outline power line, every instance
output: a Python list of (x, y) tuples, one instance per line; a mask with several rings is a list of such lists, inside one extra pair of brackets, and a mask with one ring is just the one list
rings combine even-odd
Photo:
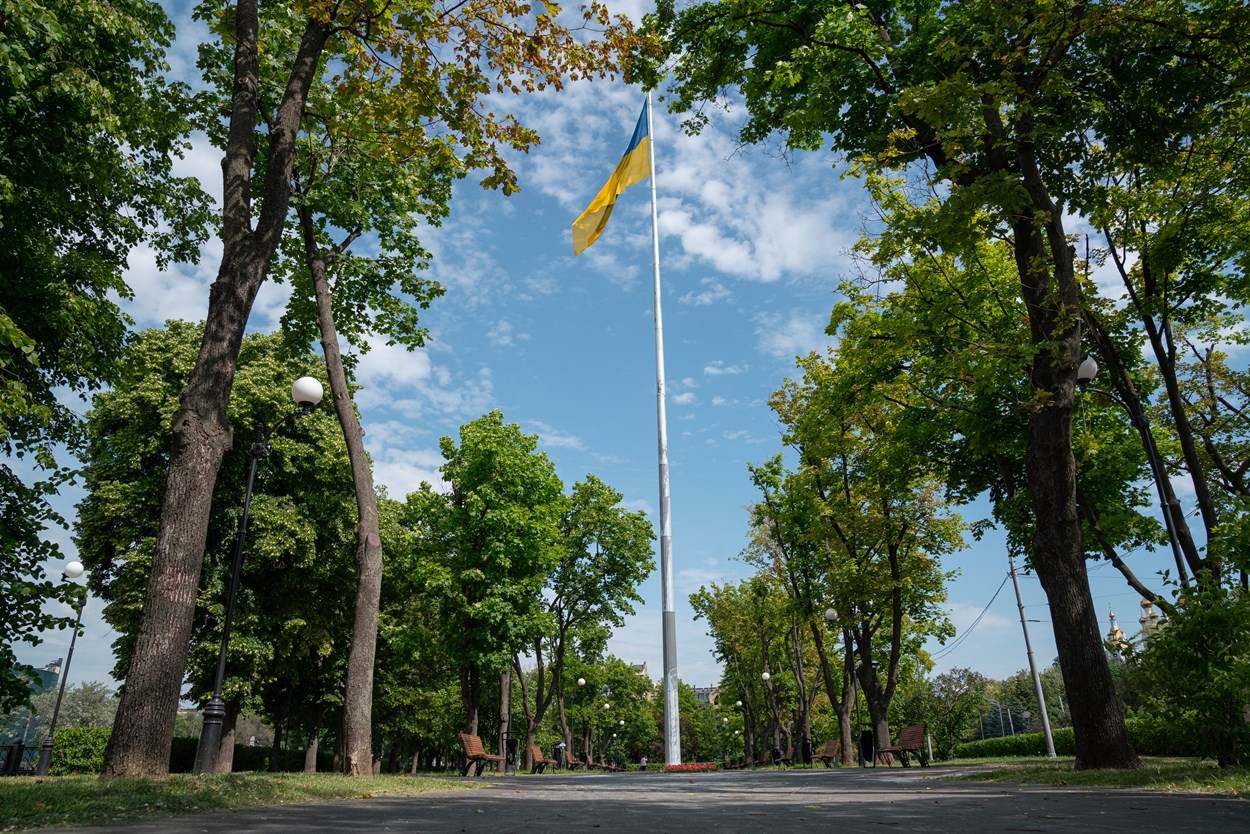
[(934, 660), (938, 659), (951, 652), (956, 648), (974, 631), (990, 608), (1005, 585), (1009, 575), (1004, 577), (1003, 581), (990, 600), (970, 626), (949, 645), (934, 653), (930, 657)]

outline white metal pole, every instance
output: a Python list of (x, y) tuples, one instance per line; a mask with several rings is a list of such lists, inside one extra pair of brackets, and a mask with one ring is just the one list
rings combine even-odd
[(647, 94), (647, 126), (650, 170), (654, 288), (654, 312), (656, 359), (658, 443), (660, 547), (662, 606), (664, 728), (666, 764), (681, 764), (681, 752), (678, 697), (678, 681), (675, 634), (675, 602), (672, 571), (668, 453), (662, 319), (654, 132), (650, 90)]
[(1020, 587), (1013, 555), (1008, 552), (1010, 573), (1014, 586), (1025, 643), (1028, 660), (1032, 676), (1041, 718), (1048, 757), (1055, 758), (1056, 753), (1043, 690), (1039, 673), (1031, 644)]

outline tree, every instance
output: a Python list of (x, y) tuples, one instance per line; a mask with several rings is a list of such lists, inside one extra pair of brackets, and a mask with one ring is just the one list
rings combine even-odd
[[(1250, 246), (1245, 234), (1250, 170), (1242, 150), (1250, 130), (1245, 105), (1247, 66), (1237, 44), (1244, 38), (1245, 10), (1203, 5), (1185, 8), (1186, 17), (1166, 27), (1134, 28), (1095, 83), (1114, 95), (1115, 120), (1109, 120), (1098, 136), (1084, 136), (1077, 202), (1097, 230), (1092, 259), (1112, 267), (1122, 293), (1111, 303), (1090, 303), (1084, 313), (1094, 344), (1091, 352), (1105, 368), (1099, 383), (1114, 390), (1131, 414), (1143, 447), (1189, 478), (1199, 513), (1193, 522), (1184, 511), (1168, 477), (1154, 474), (1174, 546), (1178, 580), (1183, 588), (1193, 582), (1222, 583), (1230, 566), (1247, 585), (1243, 567), (1229, 564), (1238, 546), (1224, 547), (1223, 536), (1244, 523), (1243, 442), (1237, 430), (1245, 390), (1223, 364), (1223, 354), (1240, 343)], [(1147, 368), (1133, 361), (1140, 351), (1151, 357)], [(1197, 541), (1189, 525), (1200, 525), (1205, 542)], [(1189, 53), (1185, 61), (1172, 61), (1178, 51)]]
[[(637, 588), (654, 569), (652, 543), (655, 534), (644, 512), (629, 512), (620, 506), (623, 495), (590, 474), (585, 481), (576, 483), (564, 506), (559, 525), (560, 560), (548, 578), (548, 609), (552, 628), (529, 646), (535, 664), (533, 708), (522, 677), (523, 704), (527, 726), (525, 750), (535, 743), (535, 734), (554, 698), (562, 698), (566, 657), (576, 634), (588, 624), (604, 628), (623, 626), (625, 616), (633, 614), (633, 604), (643, 601)], [(521, 677), (520, 656), (513, 658), (514, 670)], [(565, 734), (565, 744), (572, 744), (571, 735)]]
[[(275, 433), (258, 473), (223, 693), (229, 709), (218, 766), (228, 771), (233, 753), (232, 720), (242, 706), (264, 712), (277, 724), (283, 722), (287, 702), (324, 700), (326, 687), (340, 684), (342, 669), (334, 661), (345, 653), (350, 593), (350, 485), (344, 446), (336, 436), (334, 420), (322, 409)], [(114, 645), (118, 671), (125, 670), (132, 659), (151, 562), (168, 458), (168, 419), (198, 349), (198, 326), (173, 321), (163, 329), (141, 332), (124, 356), (117, 389), (97, 395), (87, 421), (88, 443), (83, 457), (87, 495), (79, 505), (75, 539), (93, 590), (106, 604), (103, 617), (118, 635)], [(190, 698), (203, 701), (211, 695), (248, 459), (246, 448), (226, 458), (212, 517), (202, 586), (197, 591), (197, 620), (189, 666)], [(308, 354), (291, 361), (280, 337), (252, 335), (244, 341), (233, 416), (245, 425), (272, 424), (293, 410), (287, 394), (291, 380), (316, 368)]]
[[(487, 169), (484, 185), (515, 191), (515, 177), (504, 159), (505, 148), (524, 150), (538, 138), (514, 118), (485, 108), (485, 97), (506, 90), (518, 94), (561, 85), (565, 77), (614, 73), (614, 57), (627, 44), (629, 27), (596, 3), (584, 8), (582, 21), (604, 26), (603, 38), (585, 42), (557, 20), (558, 6), (533, 15), (530, 4), (508, 0), (376, 8), (354, 3), (290, 11), (295, 26), (278, 28), (272, 41), (262, 42), (258, 0), (241, 0), (233, 5), (205, 4), (199, 13), (234, 43), (235, 57), (223, 161), (222, 261), (210, 296), (200, 355), (189, 377), (174, 419), (169, 474), (141, 628), (105, 764), (105, 776), (159, 776), (166, 773), (172, 726), (185, 659), (217, 471), (233, 436), (226, 409), (248, 315), (286, 228), (297, 144), (314, 80), (329, 74), (339, 100), (347, 100), (379, 78), (388, 95), (372, 100), (354, 122), (378, 142), (381, 154), (400, 157), (431, 132), (456, 150), (467, 167)], [(290, 63), (275, 88), (262, 83), (261, 54), (283, 55)], [(273, 119), (261, 128), (259, 118), (268, 111)], [(372, 132), (377, 124), (394, 130)], [(262, 106), (273, 96), (276, 106)]]
[[(929, 461), (926, 445), (899, 420), (901, 410), (890, 385), (862, 386), (855, 365), (856, 356), (833, 348), (827, 358), (814, 354), (798, 362), (805, 375), (801, 382), (788, 381), (771, 401), (785, 427), (784, 440), (795, 449), (802, 470), (782, 487), (762, 480), (766, 492), (778, 488), (819, 499), (805, 505), (814, 516), (806, 531), (823, 560), (819, 568), (829, 601), (848, 646), (854, 646), (856, 672), (880, 746), (889, 745), (889, 708), (898, 680), (901, 657), (912, 656), (928, 633), (944, 639), (951, 627), (939, 605), (945, 598), (946, 573), (940, 567), (940, 558), (962, 547), (963, 520), (950, 510), (937, 469)], [(787, 501), (803, 506), (801, 496)]]
[(931, 678), (917, 670), (917, 675), (895, 703), (895, 721), (898, 726), (922, 722), (926, 723), (933, 745), (934, 759), (941, 760), (950, 758), (955, 745), (963, 741), (968, 730), (974, 727), (984, 701), (987, 680), (981, 674), (965, 668), (956, 668)]
[(501, 672), (509, 666), (513, 655), (539, 638), (550, 624), (540, 592), (559, 558), (558, 533), (562, 486), (547, 455), (535, 452), (537, 437), (524, 435), (516, 424), (504, 424), (502, 412), (495, 410), (461, 427), (459, 445), (450, 437), (441, 438), (440, 449), (446, 461), (440, 470), (450, 492), (439, 494), (427, 483), (408, 497), (404, 520), (415, 535), (413, 547), (418, 559), (427, 562), (429, 593), (438, 606), (427, 624), (437, 623), (445, 637), (447, 651), (457, 664), (465, 716), (464, 732), (477, 735), (484, 677)]
[(15, 675), (14, 642), (38, 643), (37, 632), (73, 621), (40, 612), (44, 599), (65, 598), (64, 589), (39, 577), (43, 561), (61, 562), (60, 550), (44, 536), (47, 528), (65, 526), (47, 502), (73, 474), (57, 464), (58, 444), (74, 451), (81, 439), (80, 419), (62, 395), (82, 396), (113, 381), (128, 322), (117, 303), (131, 294), (122, 276), (130, 250), (147, 241), (162, 265), (173, 259), (193, 259), (206, 217), (204, 197), (194, 181), (171, 176), (171, 165), (185, 148), (190, 96), (186, 86), (165, 80), (164, 52), (173, 30), (160, 6), (131, 0), (105, 4), (87, 0), (18, 0), (6, 5), (0, 30), (0, 221), (0, 454), (25, 463), (0, 462), (0, 608), (6, 612), (0, 643), (0, 710), (25, 700), (28, 682)]
[[(436, 283), (418, 277), (429, 257), (418, 240), (417, 227), (423, 221), (436, 224), (446, 215), (453, 179), (467, 172), (451, 145), (403, 128), (399, 114), (378, 110), (377, 102), (390, 96), (386, 77), (367, 78), (345, 102), (329, 79), (320, 77), (310, 88), (292, 173), (293, 227), (280, 250), (274, 276), (291, 283), (296, 291), (283, 318), (283, 329), (297, 351), (316, 338), (322, 345), (332, 400), (347, 444), (357, 502), (357, 599), (344, 702), (345, 766), (349, 773), (362, 774), (370, 769), (373, 677), (383, 566), (378, 510), (371, 470), (347, 378), (356, 351), (368, 351), (366, 337), (375, 333), (411, 348), (423, 345), (426, 331), (417, 325), (418, 311), (443, 292)], [(201, 45), (201, 62), (215, 82), (220, 109), (226, 109), (230, 88), (230, 48), (223, 42)], [(396, 157), (373, 137), (377, 133), (407, 132), (408, 152)], [(261, 76), (276, 85), (285, 69), (276, 55), (262, 55)], [(292, 27), (284, 9), (261, 10), (266, 27)], [(361, 239), (376, 243), (376, 256), (362, 256), (351, 251)], [(261, 99), (264, 123), (274, 122), (273, 102)], [(359, 124), (362, 113), (391, 119), (390, 123)], [(347, 357), (342, 356), (340, 335), (349, 347)]]
[(724, 666), (721, 684), (722, 700), (742, 703), (743, 752), (748, 761), (762, 761), (771, 749), (779, 746), (784, 724), (788, 736), (788, 704), (777, 699), (775, 689), (763, 680), (763, 672), (773, 673), (786, 667), (786, 648), (791, 623), (787, 614), (787, 596), (774, 574), (757, 573), (735, 585), (706, 585), (689, 598), (696, 617), (707, 621), (716, 657)]
[[(1005, 6), (996, 2), (908, 4), (770, 6), (755, 0), (697, 3), (678, 12), (663, 4), (648, 26), (666, 38), (675, 63), (675, 110), (693, 110), (731, 88), (742, 94), (749, 116), (741, 138), (751, 143), (779, 130), (791, 150), (815, 149), (830, 142), (869, 171), (910, 168), (943, 191), (941, 228), (956, 235), (975, 211), (992, 211), (996, 227), (1012, 245), (1020, 295), (1028, 311), (1030, 356), (1025, 467), (1035, 528), (1032, 547), (1036, 570), (1056, 614), (1054, 629), (1073, 710), (1078, 767), (1138, 767), (1103, 655), (1085, 573), (1070, 430), (1076, 369), (1081, 360), (1081, 296), (1065, 222), (1065, 204), (1079, 187), (1079, 137), (1083, 131), (1117, 138), (1118, 93), (1101, 86), (1101, 68), (1124, 58), (1125, 31), (1135, 49), (1146, 50), (1157, 88), (1182, 97), (1234, 43), (1246, 10), (1204, 5), (1164, 6), (1151, 1), (1095, 3), (1048, 0)], [(701, 108), (688, 124), (695, 131), (709, 118)]]

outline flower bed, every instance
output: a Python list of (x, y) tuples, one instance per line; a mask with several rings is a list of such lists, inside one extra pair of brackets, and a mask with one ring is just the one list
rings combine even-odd
[(689, 763), (685, 764), (665, 765), (664, 772), (673, 773), (683, 773), (712, 772), (720, 770), (719, 764), (711, 763)]

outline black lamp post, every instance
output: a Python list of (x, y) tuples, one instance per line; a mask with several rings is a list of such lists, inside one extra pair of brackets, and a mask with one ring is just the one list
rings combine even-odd
[[(60, 673), (61, 677), (58, 694), (48, 731), (43, 741), (36, 771), (37, 775), (44, 776), (48, 774), (51, 756), (54, 745), (54, 736), (72, 658), (86, 600), (85, 592), (78, 602), (76, 619), (65, 661)], [(71, 561), (63, 567), (62, 582), (77, 578), (85, 571), (83, 565), (77, 561)]]
[(1174, 516), (1174, 509), (1166, 497), (1163, 484), (1166, 473), (1160, 460), (1146, 414), (1140, 407), (1136, 409), (1110, 392), (1089, 387), (1100, 368), (1092, 356), (1085, 356), (1077, 371), (1077, 383), (1082, 391), (1090, 391), (1105, 396), (1122, 407), (1141, 436), (1158, 494), (1161, 508), (1182, 587), (1188, 587), (1188, 577), (1178, 536), (1178, 521)]
[(226, 711), (222, 691), (233, 613), (241, 570), (252, 492), (258, 462), (269, 450), (269, 441), (278, 427), (295, 416), (307, 413), (320, 402), (323, 392), (322, 384), (312, 377), (301, 377), (291, 387), (291, 397), (300, 410), (289, 414), (267, 431), (261, 423), (257, 427), (256, 439), (249, 448), (250, 461), (246, 483), (244, 504), (237, 535), (231, 577), (224, 618), (223, 631), (215, 677), (213, 695), (203, 710), (203, 722), (194, 771), (197, 775), (214, 771)]

